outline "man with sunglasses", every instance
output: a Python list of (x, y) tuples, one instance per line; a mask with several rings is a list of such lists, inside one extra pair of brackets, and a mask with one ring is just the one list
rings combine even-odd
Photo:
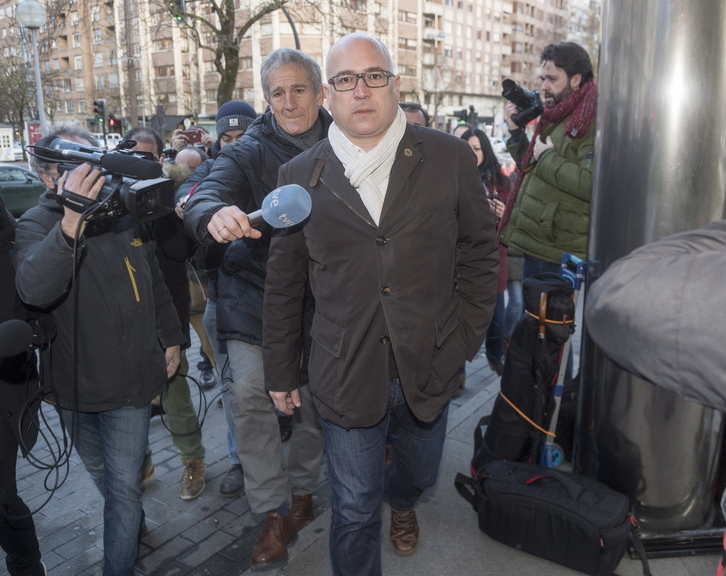
[[(447, 410), (460, 367), (478, 352), (494, 308), (498, 265), (494, 223), (472, 152), (465, 142), (441, 132), (406, 123), (405, 113), (398, 106), (400, 78), (392, 73), (391, 55), (380, 41), (357, 32), (343, 37), (328, 52), (326, 97), (334, 119), (328, 138), (281, 167), (278, 185), (297, 183), (312, 195), (312, 215), (302, 227), (274, 235), (271, 242), (265, 287), (263, 349), (266, 386), (278, 409), (290, 414), (302, 406), (295, 371), (299, 363), (300, 315), (305, 282), (309, 280), (316, 303), (309, 367), (311, 391), (322, 417), (332, 496), (331, 559), (334, 575), (381, 575), (381, 505), (385, 498), (391, 506), (391, 540), (396, 552), (405, 557), (415, 552), (419, 531), (414, 508), (423, 491), (435, 483), (446, 431)], [(390, 465), (385, 463), (386, 443), (394, 447)]]

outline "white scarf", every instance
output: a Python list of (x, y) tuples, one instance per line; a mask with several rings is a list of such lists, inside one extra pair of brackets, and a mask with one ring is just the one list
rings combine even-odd
[(345, 175), (358, 192), (365, 206), (375, 222), (378, 226), (380, 218), (391, 169), (394, 162), (397, 148), (404, 134), (406, 126), (406, 116), (399, 106), (395, 119), (383, 137), (373, 149), (362, 154), (356, 151), (357, 147), (351, 143), (334, 122), (330, 126), (328, 136), (333, 151), (345, 168)]

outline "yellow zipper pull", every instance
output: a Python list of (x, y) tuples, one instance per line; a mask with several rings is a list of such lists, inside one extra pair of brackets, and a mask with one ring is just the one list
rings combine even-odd
[(131, 281), (134, 291), (137, 302), (140, 302), (140, 296), (136, 282), (134, 274), (135, 270), (131, 264), (128, 257), (124, 257), (127, 268)]

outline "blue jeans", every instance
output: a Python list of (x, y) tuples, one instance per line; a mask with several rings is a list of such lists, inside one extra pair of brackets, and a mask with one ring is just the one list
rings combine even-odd
[[(433, 423), (425, 423), (417, 420), (406, 403), (399, 380), (393, 378), (389, 383), (389, 399), (387, 413), (381, 422), (370, 428), (356, 428), (347, 430), (323, 419), (323, 428), (330, 479), (332, 506), (330, 545), (331, 562), (335, 576), (378, 576), (382, 575), (381, 560), (381, 508), (384, 497), (394, 509), (405, 511), (412, 509), (425, 489), (432, 487), (436, 480), (446, 432), (448, 405)], [(385, 449), (387, 442), (393, 446), (393, 461), (384, 471)]]
[(523, 311), (522, 284), (520, 280), (508, 281), (507, 288), (508, 301), (505, 314), (505, 338), (510, 339), (515, 326), (522, 315)]
[(143, 516), (140, 484), (141, 472), (149, 432), (150, 404), (138, 409), (130, 406), (97, 413), (83, 413), (62, 409), (63, 421), (73, 440), (73, 444), (85, 467), (104, 498), (104, 553), (103, 576), (130, 576), (134, 574), (134, 566), (138, 553), (138, 538)]
[(217, 307), (216, 294), (213, 288), (213, 283), (209, 284), (208, 296), (203, 317), (204, 327), (213, 348), (222, 385), (221, 389), (223, 406), (227, 427), (226, 437), (228, 454), (231, 465), (239, 465), (240, 461), (237, 451), (234, 435), (234, 421), (232, 411), (232, 397), (230, 391), (230, 385), (232, 381), (232, 377), (228, 359), (226, 342), (217, 340), (217, 328), (216, 311)]

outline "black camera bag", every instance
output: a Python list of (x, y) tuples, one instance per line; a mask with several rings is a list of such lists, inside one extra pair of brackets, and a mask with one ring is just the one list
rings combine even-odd
[(455, 483), (457, 489), (473, 506), (478, 515), (479, 528), (493, 539), (512, 547), (592, 576), (607, 576), (614, 572), (631, 541), (643, 561), (644, 573), (649, 576), (650, 572), (641, 542), (635, 531), (637, 523), (630, 511), (630, 503), (626, 496), (594, 480), (578, 475), (531, 464), (499, 460), (488, 464), (473, 478), (458, 473)]

